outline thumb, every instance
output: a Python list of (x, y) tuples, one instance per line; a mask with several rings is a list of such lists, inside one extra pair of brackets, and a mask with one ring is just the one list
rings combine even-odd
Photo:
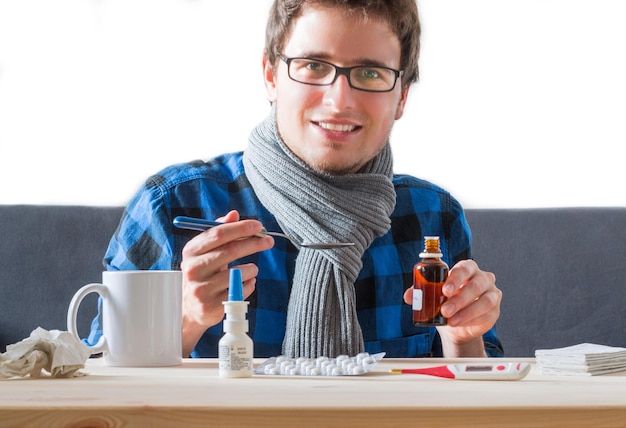
[(412, 305), (413, 293), (413, 287), (409, 287), (405, 292), (403, 298), (404, 302), (407, 304)]

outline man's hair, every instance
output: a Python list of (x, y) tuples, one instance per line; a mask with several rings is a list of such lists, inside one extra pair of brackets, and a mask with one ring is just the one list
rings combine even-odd
[(275, 65), (277, 60), (276, 52), (282, 52), (290, 33), (293, 20), (299, 17), (305, 5), (318, 5), (326, 7), (341, 9), (352, 15), (360, 13), (364, 19), (372, 18), (381, 20), (388, 23), (391, 29), (400, 41), (401, 50), (400, 69), (405, 71), (402, 77), (402, 85), (406, 86), (418, 80), (419, 76), (418, 57), (419, 59), (421, 29), (419, 19), (416, 0), (275, 0), (270, 10), (266, 28), (265, 45), (265, 52), (270, 63)]

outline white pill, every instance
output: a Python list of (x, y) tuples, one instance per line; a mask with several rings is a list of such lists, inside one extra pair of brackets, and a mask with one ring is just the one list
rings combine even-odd
[(339, 376), (344, 374), (344, 370), (340, 367), (336, 367), (332, 370), (331, 375), (334, 376)]
[(350, 374), (355, 375), (359, 375), (365, 373), (365, 369), (361, 366), (356, 365), (350, 369)]
[(367, 358), (363, 358), (361, 362), (361, 365), (364, 366), (370, 365), (375, 363), (375, 362), (374, 358), (370, 357), (365, 357)]
[(321, 375), (321, 369), (318, 367), (312, 367), (308, 370), (307, 371), (307, 375), (313, 376), (317, 376)]
[(310, 369), (308, 368), (315, 367), (315, 363), (310, 361), (306, 361), (302, 363), (301, 362), (300, 368), (303, 370)]
[(322, 357), (318, 357), (315, 361), (316, 365), (321, 366), (324, 362), (329, 361), (329, 358), (325, 356), (320, 356)]
[(288, 374), (290, 370), (297, 368), (294, 366), (296, 365), (290, 364), (288, 365), (282, 366), (280, 369), (280, 373), (283, 374)]
[(345, 364), (342, 365), (343, 370), (347, 373), (348, 373), (355, 367), (360, 367), (356, 362), (350, 361)]
[(266, 374), (273, 375), (280, 375), (280, 369), (276, 367), (273, 367), (266, 371)]
[(356, 359), (356, 360), (360, 362), (362, 360), (367, 357), (369, 357), (369, 353), (365, 352), (357, 354)]
[(335, 363), (329, 362), (329, 364), (325, 365), (322, 369), (324, 374), (327, 375), (331, 375), (333, 371), (334, 370), (338, 367), (337, 366)]

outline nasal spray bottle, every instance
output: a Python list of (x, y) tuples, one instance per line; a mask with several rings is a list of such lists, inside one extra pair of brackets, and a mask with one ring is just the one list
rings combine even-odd
[(243, 300), (243, 290), (241, 270), (234, 268), (230, 270), (228, 301), (223, 302), (225, 313), (225, 319), (223, 322), (224, 335), (220, 340), (218, 344), (219, 376), (224, 377), (231, 378), (244, 377), (251, 377), (253, 372), (253, 340), (247, 335), (248, 329), (248, 321), (246, 318), (248, 302)]

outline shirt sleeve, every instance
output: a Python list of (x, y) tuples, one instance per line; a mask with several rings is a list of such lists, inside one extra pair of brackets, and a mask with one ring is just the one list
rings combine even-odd
[(108, 270), (170, 270), (175, 268), (172, 248), (173, 246), (171, 215), (163, 202), (158, 186), (150, 186), (148, 182), (134, 197), (126, 208), (116, 231), (111, 239), (104, 258), (104, 267)]

